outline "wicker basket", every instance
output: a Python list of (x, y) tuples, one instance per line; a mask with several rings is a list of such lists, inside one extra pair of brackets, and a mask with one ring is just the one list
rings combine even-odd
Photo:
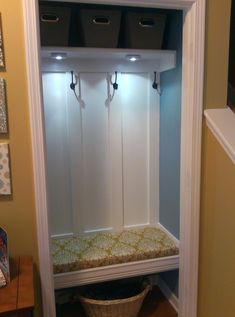
[(144, 299), (147, 294), (151, 288), (150, 285), (146, 285), (145, 289), (137, 295), (127, 298), (123, 299), (107, 300), (96, 300), (88, 298), (81, 296), (79, 298), (86, 312), (87, 316), (92, 317), (136, 317), (138, 314), (142, 305)]

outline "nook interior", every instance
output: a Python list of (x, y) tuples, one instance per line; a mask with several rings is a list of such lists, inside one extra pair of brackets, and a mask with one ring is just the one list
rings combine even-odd
[[(182, 66), (182, 30), (183, 18), (182, 11), (176, 10), (91, 5), (65, 2), (44, 1), (40, 3), (40, 21), (52, 17), (54, 8), (69, 8), (70, 16), (67, 43), (63, 43), (65, 25), (59, 39), (50, 38), (41, 24), (41, 38), (42, 72), (47, 158), (47, 171), (49, 206), (49, 218), (52, 243), (52, 252), (55, 286), (58, 289), (133, 276), (151, 275), (160, 277), (177, 297), (178, 291), (180, 195), (181, 82)], [(84, 34), (89, 25), (82, 29), (80, 12), (88, 10), (107, 10), (121, 11), (119, 34), (116, 46), (107, 38), (101, 47), (92, 47), (85, 43)], [(134, 46), (125, 36), (128, 28), (126, 17), (130, 12), (162, 15), (165, 20), (161, 43), (158, 48)], [(43, 13), (43, 6), (52, 6), (47, 14)]]

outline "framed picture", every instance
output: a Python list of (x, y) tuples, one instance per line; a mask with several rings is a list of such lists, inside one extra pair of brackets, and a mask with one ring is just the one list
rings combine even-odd
[[(5, 283), (9, 283), (10, 281), (10, 274), (9, 261), (8, 242), (8, 238), (7, 233), (4, 229), (0, 227), (0, 269), (3, 275), (1, 280), (2, 282), (1, 286), (2, 285), (3, 287)], [(4, 280), (5, 278), (5, 282), (4, 284)]]
[(7, 133), (8, 131), (7, 113), (6, 96), (6, 87), (5, 80), (2, 78), (0, 78), (0, 134), (3, 133)]
[(0, 143), (0, 195), (10, 195), (12, 194), (11, 185), (11, 178), (10, 165), (9, 144), (7, 143)]
[(1, 18), (1, 13), (0, 16), (0, 70), (4, 70), (5, 68), (4, 54), (3, 41), (2, 27)]

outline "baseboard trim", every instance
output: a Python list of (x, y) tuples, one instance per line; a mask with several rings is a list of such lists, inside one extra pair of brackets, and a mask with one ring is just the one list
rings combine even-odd
[(170, 232), (160, 223), (159, 222), (157, 226), (162, 230), (170, 237), (172, 238), (175, 243), (176, 243), (176, 244), (178, 248), (180, 243), (179, 239), (178, 239)]
[(51, 239), (60, 239), (72, 237), (74, 236), (74, 233), (70, 232), (72, 233), (69, 233), (57, 234), (51, 235)]
[(179, 306), (179, 300), (177, 296), (173, 293), (165, 282), (158, 276), (156, 276), (154, 283), (154, 284), (158, 286), (161, 291), (173, 307), (176, 311), (178, 314)]

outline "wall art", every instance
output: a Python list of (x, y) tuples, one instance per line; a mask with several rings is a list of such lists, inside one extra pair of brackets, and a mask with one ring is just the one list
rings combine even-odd
[(10, 272), (9, 261), (8, 242), (8, 237), (7, 233), (4, 229), (0, 227), (0, 287), (2, 287), (6, 285), (6, 284), (10, 282)]
[(9, 195), (12, 193), (11, 186), (11, 177), (10, 168), (9, 149), (9, 144), (7, 143), (0, 143), (0, 195)]
[(5, 80), (2, 78), (0, 78), (0, 133), (6, 133), (8, 132), (7, 115), (6, 95), (6, 89)]
[(0, 70), (4, 69), (5, 67), (4, 55), (3, 40), (2, 28), (1, 17), (1, 13), (0, 16)]

